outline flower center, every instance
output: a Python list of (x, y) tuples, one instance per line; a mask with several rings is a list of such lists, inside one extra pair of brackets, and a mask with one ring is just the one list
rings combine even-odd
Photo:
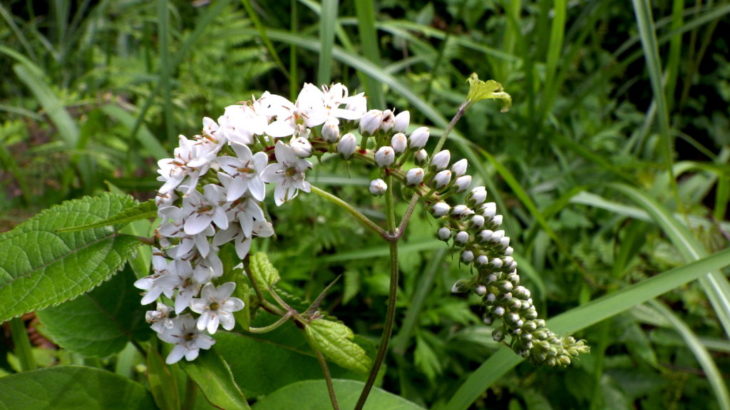
[(213, 311), (217, 311), (220, 307), (219, 303), (217, 302), (211, 302), (209, 306), (209, 310)]

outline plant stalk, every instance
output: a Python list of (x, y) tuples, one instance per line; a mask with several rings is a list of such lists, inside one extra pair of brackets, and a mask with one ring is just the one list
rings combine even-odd
[(34, 370), (36, 366), (32, 351), (32, 346), (30, 342), (24, 322), (19, 316), (10, 320), (10, 324), (12, 339), (14, 347), (14, 352), (18, 359), (22, 371), (27, 371)]
[(324, 357), (320, 351), (314, 349), (318, 362), (322, 370), (325, 380), (327, 387), (328, 393), (332, 406), (333, 410), (339, 410), (340, 408), (336, 396), (331, 375), (328, 366)]
[(388, 233), (366, 216), (364, 215), (342, 199), (336, 196), (313, 185), (311, 187), (311, 192), (337, 205), (345, 210), (358, 220), (362, 224), (382, 237), (386, 239), (388, 238)]

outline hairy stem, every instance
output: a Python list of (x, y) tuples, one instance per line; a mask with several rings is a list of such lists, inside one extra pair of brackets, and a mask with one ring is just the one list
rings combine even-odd
[(326, 361), (324, 357), (320, 351), (314, 349), (318, 362), (320, 366), (326, 382), (328, 393), (332, 406), (333, 410), (339, 410), (340, 408), (336, 396), (334, 389), (332, 378)]
[(311, 187), (311, 192), (335, 204), (344, 209), (366, 227), (370, 229), (382, 237), (387, 239), (388, 235), (386, 231), (366, 216), (361, 213), (349, 204), (340, 198), (313, 185)]
[(456, 124), (461, 118), (472, 103), (471, 101), (464, 101), (459, 107), (456, 113), (449, 123), (447, 127), (434, 148), (432, 155), (439, 151), (443, 146), (448, 136), (454, 128)]
[(36, 369), (36, 364), (32, 352), (32, 348), (24, 322), (20, 317), (11, 319), (10, 324), (11, 332), (14, 348), (14, 352), (18, 359), (22, 371), (28, 371)]

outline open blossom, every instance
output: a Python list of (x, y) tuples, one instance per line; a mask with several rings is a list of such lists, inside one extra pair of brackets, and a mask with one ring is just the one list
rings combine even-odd
[(179, 361), (184, 357), (189, 361), (195, 360), (198, 357), (200, 348), (206, 350), (213, 346), (215, 342), (213, 338), (197, 329), (197, 320), (188, 314), (172, 318), (172, 327), (163, 329), (158, 335), (163, 341), (174, 344), (175, 346), (166, 358), (166, 364), (173, 364)]
[(253, 154), (248, 146), (237, 144), (230, 144), (237, 157), (224, 156), (217, 159), (219, 165), (222, 172), (218, 175), (220, 181), (225, 188), (227, 201), (233, 201), (239, 198), (248, 191), (256, 200), (263, 201), (265, 194), (265, 184), (261, 178), (261, 174), (268, 163), (268, 156), (263, 152), (258, 152)]
[(200, 298), (194, 298), (191, 302), (190, 308), (194, 312), (201, 314), (197, 322), (197, 328), (201, 331), (205, 329), (212, 334), (216, 332), (219, 325), (227, 330), (232, 330), (236, 322), (232, 313), (243, 309), (244, 305), (243, 300), (231, 296), (237, 285), (233, 282), (226, 282), (216, 288), (213, 284), (209, 283), (203, 287)]
[(208, 171), (210, 164), (216, 156), (222, 146), (206, 139), (188, 139), (181, 135), (179, 138), (180, 144), (174, 151), (174, 157), (158, 160), (158, 174), (160, 175), (157, 180), (164, 183), (158, 193), (166, 194), (172, 191), (185, 181), (190, 190), (194, 188), (199, 178)]
[(260, 135), (264, 133), (268, 124), (266, 116), (256, 111), (252, 106), (243, 104), (237, 104), (226, 107), (223, 115), (218, 118), (218, 128), (208, 121), (207, 126), (204, 130), (212, 133), (216, 136), (223, 137), (231, 144), (238, 144), (249, 145), (253, 143), (255, 135)]
[(295, 153), (291, 147), (278, 140), (275, 147), (275, 154), (277, 163), (268, 165), (265, 169), (262, 176), (263, 181), (276, 184), (274, 195), (276, 205), (279, 206), (285, 202), (295, 197), (299, 190), (310, 192), (310, 184), (304, 180), (305, 176), (305, 171), (313, 166), (309, 161), (299, 158)]
[(183, 211), (186, 215), (185, 219), (184, 230), (187, 235), (195, 235), (200, 233), (206, 229), (211, 223), (215, 223), (220, 229), (226, 229), (228, 225), (228, 220), (226, 216), (226, 194), (224, 188), (213, 184), (209, 184), (204, 187), (204, 193), (201, 194), (197, 191), (190, 192), (183, 200)]

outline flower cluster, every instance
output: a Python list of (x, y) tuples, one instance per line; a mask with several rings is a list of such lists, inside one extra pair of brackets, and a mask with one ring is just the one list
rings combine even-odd
[(211, 336), (221, 327), (229, 331), (235, 324), (234, 313), (244, 308), (243, 300), (233, 296), (236, 286), (234, 282), (218, 283), (225, 272), (217, 251), (224, 244), (232, 242), (239, 258), (243, 259), (248, 254), (253, 237), (271, 237), (274, 231), (262, 208), (267, 184), (274, 185), (273, 196), (277, 206), (295, 198), (299, 191), (310, 192), (310, 186), (304, 177), (313, 164), (305, 158), (312, 156), (314, 140), (352, 154), (355, 146), (352, 134), (340, 138), (340, 126), (355, 128), (366, 110), (366, 100), (363, 94), (349, 96), (347, 88), (339, 84), (321, 88), (306, 83), (294, 103), (280, 96), (265, 92), (260, 98), (227, 107), (218, 120), (204, 118), (201, 134), (189, 139), (181, 135), (173, 158), (159, 160), (158, 179), (162, 184), (156, 198), (161, 223), (156, 233), (159, 245), (153, 252), (153, 274), (134, 283), (136, 287), (144, 290), (142, 305), (157, 301), (157, 309), (147, 312), (147, 320), (162, 340), (175, 345), (165, 361), (173, 364), (181, 359), (194, 360), (202, 349), (208, 349), (215, 343)]

